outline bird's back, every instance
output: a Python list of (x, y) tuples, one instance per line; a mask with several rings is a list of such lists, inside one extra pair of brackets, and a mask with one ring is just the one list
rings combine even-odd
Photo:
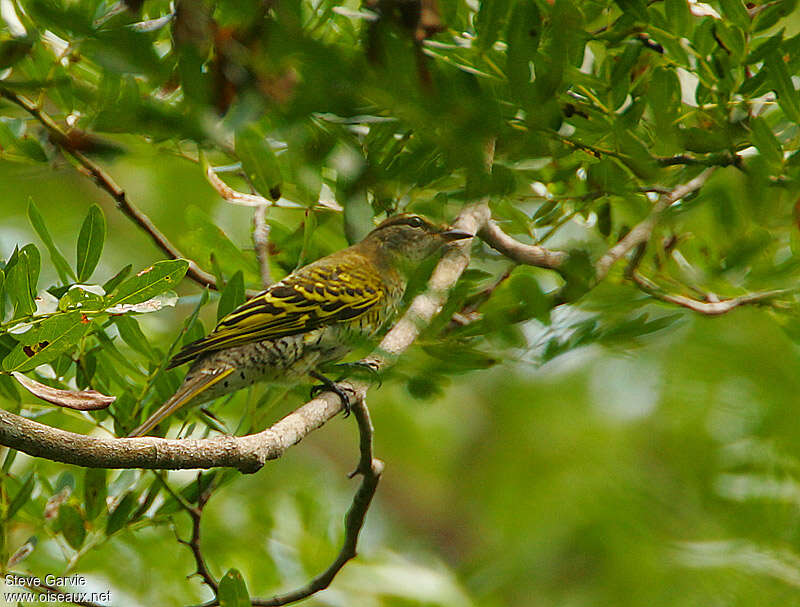
[(344, 340), (350, 334), (368, 336), (376, 332), (399, 303), (405, 286), (405, 280), (394, 268), (384, 267), (365, 254), (357, 244), (301, 268), (243, 304), (221, 320), (209, 335), (184, 347), (171, 361), (170, 366), (174, 367), (209, 353), (251, 343), (308, 333), (317, 329), (332, 326), (338, 326)]

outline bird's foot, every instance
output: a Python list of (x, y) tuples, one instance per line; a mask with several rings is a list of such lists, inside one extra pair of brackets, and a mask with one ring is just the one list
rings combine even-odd
[(316, 385), (311, 388), (311, 394), (312, 398), (321, 392), (328, 391), (335, 393), (341, 400), (343, 406), (345, 418), (349, 416), (351, 411), (351, 404), (349, 395), (333, 381), (320, 373), (313, 371), (309, 375), (322, 383), (320, 385)]
[(382, 378), (378, 368), (374, 362), (367, 360), (360, 360), (353, 362), (338, 363), (330, 366), (331, 369), (339, 370), (343, 372), (339, 377), (339, 381), (352, 375), (354, 370), (356, 374), (362, 374), (365, 372), (370, 376), (372, 383), (377, 382), (379, 389), (382, 385)]

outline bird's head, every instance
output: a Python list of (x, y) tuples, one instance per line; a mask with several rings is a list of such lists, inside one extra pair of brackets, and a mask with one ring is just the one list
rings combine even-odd
[(381, 253), (396, 261), (402, 266), (408, 265), (413, 266), (439, 250), (448, 243), (457, 240), (470, 238), (474, 235), (453, 228), (445, 224), (438, 224), (423, 216), (415, 214), (405, 213), (390, 217), (385, 220), (366, 236), (363, 242), (373, 246)]

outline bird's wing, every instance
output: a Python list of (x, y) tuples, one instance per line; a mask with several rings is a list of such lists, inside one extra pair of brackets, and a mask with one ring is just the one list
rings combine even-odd
[(187, 362), (203, 354), (235, 346), (302, 333), (321, 327), (358, 318), (379, 306), (387, 298), (387, 288), (378, 270), (358, 259), (330, 260), (326, 258), (299, 270), (248, 301), (220, 320), (214, 331), (207, 336), (184, 347), (170, 362), (170, 368)]

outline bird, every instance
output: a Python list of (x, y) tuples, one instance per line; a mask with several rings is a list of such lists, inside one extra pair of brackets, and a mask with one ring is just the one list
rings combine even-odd
[(399, 308), (410, 276), (423, 260), (444, 248), (448, 243), (473, 237), (470, 233), (437, 223), (419, 214), (403, 213), (388, 217), (356, 244), (331, 254), (298, 269), (249, 300), (221, 319), (211, 333), (183, 347), (169, 362), (168, 369), (192, 363), (177, 391), (143, 423), (127, 435), (133, 437), (146, 435), (168, 416), (190, 403), (198, 405), (261, 381), (293, 385), (309, 376), (323, 382), (321, 387), (339, 394), (346, 414), (350, 411), (347, 395), (320, 371), (321, 366), (339, 361), (361, 343), (374, 337)]

